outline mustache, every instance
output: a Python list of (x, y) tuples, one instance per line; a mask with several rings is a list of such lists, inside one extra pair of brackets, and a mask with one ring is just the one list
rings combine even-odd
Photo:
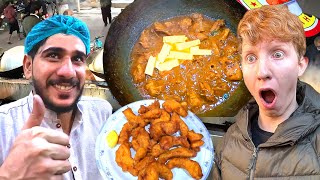
[(64, 83), (62, 84), (68, 84), (72, 86), (78, 86), (80, 85), (80, 81), (74, 78), (68, 79), (60, 78), (58, 79), (52, 79), (48, 81), (49, 86), (50, 85), (60, 84)]

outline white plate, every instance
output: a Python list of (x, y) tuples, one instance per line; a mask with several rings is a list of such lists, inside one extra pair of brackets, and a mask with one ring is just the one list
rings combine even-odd
[[(115, 130), (119, 134), (123, 126), (127, 121), (123, 113), (121, 112), (130, 107), (136, 115), (137, 114), (141, 104), (147, 106), (154, 102), (154, 100), (142, 100), (126, 105), (119, 109), (109, 117), (107, 121), (102, 128), (97, 138), (95, 150), (96, 161), (101, 174), (106, 179), (123, 180), (121, 179), (130, 180), (134, 180), (138, 179), (127, 172), (123, 172), (121, 168), (117, 164), (115, 160), (115, 155), (116, 151), (119, 147), (119, 144), (113, 148), (108, 147), (106, 141), (106, 136), (110, 131)], [(202, 140), (205, 142), (201, 147), (196, 157), (190, 159), (197, 161), (201, 166), (203, 175), (202, 180), (205, 180), (208, 176), (211, 170), (214, 158), (214, 151), (213, 144), (208, 131), (200, 119), (196, 115), (189, 111), (188, 116), (181, 119), (189, 126), (189, 130), (193, 130), (198, 133), (200, 133), (204, 136)], [(183, 180), (192, 179), (190, 175), (184, 170), (179, 168), (172, 169), (173, 175), (173, 180)], [(164, 103), (160, 100), (160, 104)], [(134, 153), (132, 150), (132, 156)]]

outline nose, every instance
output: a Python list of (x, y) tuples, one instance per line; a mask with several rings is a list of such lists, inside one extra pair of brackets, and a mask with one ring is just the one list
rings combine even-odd
[(261, 80), (269, 79), (271, 78), (270, 65), (271, 64), (269, 64), (267, 59), (260, 59), (258, 62), (256, 69), (256, 74), (258, 79)]
[(75, 68), (70, 58), (66, 58), (65, 60), (61, 62), (61, 66), (60, 67), (57, 71), (57, 75), (60, 76), (62, 76), (66, 78), (71, 78), (76, 76), (76, 73)]

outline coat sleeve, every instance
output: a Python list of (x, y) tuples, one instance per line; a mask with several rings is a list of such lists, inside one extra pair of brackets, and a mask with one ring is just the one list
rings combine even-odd
[[(319, 158), (320, 161), (320, 126), (316, 129), (313, 142), (314, 143), (314, 147)], [(319, 118), (318, 120), (320, 120), (320, 115), (317, 115), (318, 119)]]
[(225, 135), (222, 139), (222, 141), (216, 145), (214, 160), (213, 167), (213, 180), (222, 180), (221, 173), (221, 157), (222, 149), (223, 149), (226, 136)]
[(219, 180), (223, 179), (221, 177), (221, 173), (220, 164), (218, 160), (216, 159), (218, 158), (215, 158), (213, 166), (213, 180)]
[(222, 162), (222, 158), (223, 152), (230, 138), (230, 134), (234, 131), (235, 126), (233, 124), (224, 135), (222, 138), (221, 142), (220, 142), (217, 144), (216, 145), (214, 160), (213, 169), (213, 180), (222, 180), (222, 170), (221, 166)]

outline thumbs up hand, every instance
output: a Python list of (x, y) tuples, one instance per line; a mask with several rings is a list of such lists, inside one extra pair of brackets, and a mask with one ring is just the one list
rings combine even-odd
[(62, 179), (61, 175), (71, 169), (71, 166), (68, 160), (70, 153), (69, 149), (66, 147), (69, 143), (69, 139), (68, 135), (62, 132), (40, 127), (40, 125), (44, 117), (45, 107), (42, 100), (38, 95), (34, 95), (33, 102), (33, 109), (21, 132), (16, 138), (6, 159), (0, 168), (0, 179), (3, 177), (9, 179)]
[(40, 126), (41, 123), (44, 117), (45, 109), (45, 107), (42, 100), (39, 95), (34, 95), (33, 100), (33, 109), (27, 121), (22, 129), (22, 130), (31, 128), (36, 126)]

